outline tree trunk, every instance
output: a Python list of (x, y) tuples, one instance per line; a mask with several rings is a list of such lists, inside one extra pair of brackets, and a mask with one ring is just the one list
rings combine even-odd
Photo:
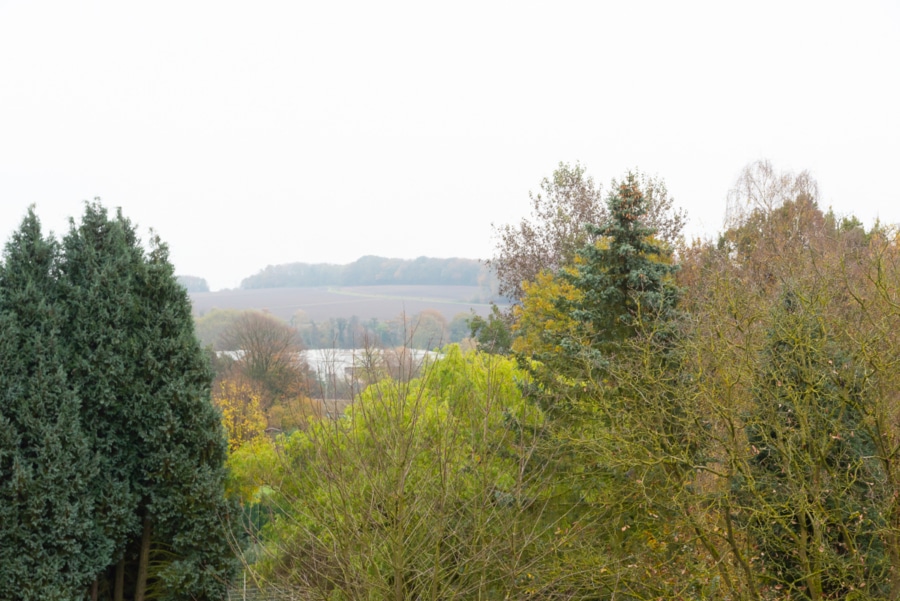
[(138, 570), (134, 601), (145, 601), (146, 588), (148, 572), (151, 528), (149, 517), (145, 516), (143, 519), (143, 531), (140, 550)]
[(90, 597), (91, 601), (98, 601), (99, 585), (99, 578), (96, 576), (90, 590)]
[(113, 601), (124, 601), (124, 583), (125, 561), (124, 554), (117, 564), (115, 573), (114, 594)]

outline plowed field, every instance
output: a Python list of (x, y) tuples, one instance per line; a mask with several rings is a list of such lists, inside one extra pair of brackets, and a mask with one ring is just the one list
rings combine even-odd
[(490, 304), (473, 302), (481, 293), (480, 287), (472, 286), (359, 286), (355, 287), (282, 288), (222, 291), (190, 294), (195, 314), (201, 315), (213, 308), (226, 309), (256, 309), (265, 310), (288, 321), (301, 308), (311, 320), (322, 321), (332, 318), (356, 316), (363, 320), (374, 318), (381, 320), (393, 319), (404, 312), (410, 316), (427, 309), (438, 310), (450, 321), (457, 313), (467, 313), (471, 310), (483, 316), (490, 312)]

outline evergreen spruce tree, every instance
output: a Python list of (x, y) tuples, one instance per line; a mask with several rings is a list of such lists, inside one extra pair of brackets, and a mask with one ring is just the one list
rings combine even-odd
[(537, 359), (536, 363), (527, 362), (536, 384), (529, 393), (546, 409), (565, 400), (586, 399), (611, 393), (609, 386), (602, 381), (610, 375), (610, 361), (625, 349), (623, 343), (641, 330), (653, 332), (654, 344), (669, 349), (673, 342), (678, 291), (672, 277), (679, 267), (673, 262), (671, 249), (654, 237), (656, 230), (648, 224), (649, 201), (636, 174), (630, 172), (624, 181), (615, 185), (607, 200), (606, 218), (600, 226), (588, 225), (590, 243), (579, 251), (574, 263), (559, 270), (555, 277), (569, 291), (552, 299), (554, 311), (542, 310), (540, 296), (534, 306), (557, 323), (540, 333), (543, 351), (525, 359)]
[[(611, 356), (620, 348), (623, 341), (635, 334), (638, 323), (663, 325), (673, 317), (678, 292), (671, 277), (678, 269), (671, 259), (671, 249), (654, 238), (655, 230), (646, 223), (648, 203), (635, 173), (629, 173), (624, 181), (614, 188), (607, 201), (607, 218), (601, 226), (588, 225), (590, 238), (597, 241), (583, 247), (579, 252), (577, 261), (571, 268), (560, 270), (560, 276), (578, 291), (574, 299), (562, 298), (557, 300), (558, 308), (580, 324), (578, 339), (568, 337), (558, 342), (564, 356), (553, 365), (556, 371), (578, 381), (597, 382), (607, 370)], [(657, 327), (658, 335), (663, 336), (667, 331), (665, 327)]]
[(73, 599), (82, 597), (96, 574), (105, 567), (112, 552), (113, 542), (95, 520), (98, 507), (93, 494), (99, 467), (88, 435), (80, 426), (79, 401), (66, 376), (60, 333), (62, 313), (58, 295), (57, 276), (58, 246), (52, 239), (43, 239), (37, 218), (31, 210), (7, 246), (0, 274), (0, 599)]
[(526, 391), (545, 407), (553, 408), (554, 435), (555, 472), (568, 481), (569, 498), (561, 497), (566, 511), (597, 528), (597, 539), (613, 559), (608, 569), (638, 598), (680, 597), (662, 578), (652, 583), (612, 566), (657, 562), (647, 539), (671, 550), (671, 560), (688, 548), (677, 542), (683, 533), (670, 528), (682, 513), (679, 495), (690, 480), (702, 451), (698, 431), (703, 428), (689, 404), (684, 383), (678, 374), (683, 361), (678, 348), (679, 319), (676, 310), (678, 295), (673, 276), (677, 269), (670, 249), (655, 238), (656, 230), (647, 223), (648, 199), (638, 177), (631, 172), (609, 194), (604, 221), (598, 226), (588, 225), (588, 239), (593, 240), (580, 250), (574, 263), (557, 272), (555, 311), (540, 309), (557, 321), (542, 334), (555, 337), (550, 344), (542, 340), (544, 352), (531, 367), (537, 383)]
[(579, 252), (581, 259), (574, 272), (569, 272), (567, 278), (584, 296), (570, 307), (573, 317), (589, 327), (589, 343), (594, 348), (599, 349), (622, 340), (634, 333), (634, 324), (639, 315), (650, 317), (670, 314), (676, 303), (676, 289), (669, 279), (678, 268), (671, 261), (671, 250), (654, 238), (656, 231), (644, 221), (648, 206), (636, 175), (631, 172), (609, 198), (607, 203), (608, 217), (602, 226), (587, 225), (591, 238), (607, 242), (587, 245)]

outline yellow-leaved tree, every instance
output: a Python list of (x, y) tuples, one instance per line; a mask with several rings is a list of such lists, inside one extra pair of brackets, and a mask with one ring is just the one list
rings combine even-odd
[(244, 444), (264, 435), (267, 423), (265, 415), (261, 407), (261, 396), (256, 387), (244, 378), (225, 378), (218, 382), (213, 393), (213, 400), (215, 405), (220, 408), (222, 415), (222, 422), (228, 435), (229, 451), (233, 452)]
[(563, 338), (578, 336), (578, 324), (560, 305), (559, 300), (576, 301), (583, 295), (573, 285), (551, 271), (541, 271), (533, 281), (522, 282), (524, 294), (521, 304), (513, 308), (514, 322), (513, 331), (516, 335), (511, 348), (515, 352), (538, 358), (561, 350), (559, 344)]

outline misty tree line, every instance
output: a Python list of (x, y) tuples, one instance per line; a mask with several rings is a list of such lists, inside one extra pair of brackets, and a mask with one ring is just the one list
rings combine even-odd
[[(322, 321), (309, 320), (301, 309), (288, 323), (270, 315), (294, 331), (302, 347), (313, 349), (348, 349), (368, 347), (390, 348), (407, 345), (418, 349), (433, 350), (446, 344), (460, 342), (471, 335), (470, 323), (475, 316), (470, 312), (461, 312), (448, 321), (440, 311), (426, 310), (409, 316), (399, 315), (393, 320), (362, 319), (355, 315), (348, 318), (335, 317)], [(243, 315), (252, 311), (214, 309), (196, 318), (197, 335), (204, 346), (210, 346), (215, 350), (240, 350), (226, 343), (228, 329)]]
[[(481, 261), (473, 259), (451, 258), (447, 259), (422, 257), (412, 260), (386, 258), (368, 255), (348, 264), (308, 263), (299, 262), (266, 267), (256, 274), (242, 280), (240, 289), (255, 289), (297, 287), (395, 285), (477, 286), (482, 288), (482, 294), (486, 302), (496, 295), (496, 279)], [(205, 278), (189, 275), (180, 275), (177, 280), (191, 293), (209, 292), (209, 286)]]
[(413, 260), (395, 259), (368, 255), (346, 265), (295, 263), (267, 267), (256, 274), (241, 281), (241, 289), (320, 286), (410, 285), (448, 285), (489, 286), (491, 278), (481, 261), (473, 259), (452, 258), (446, 259), (422, 257)]

